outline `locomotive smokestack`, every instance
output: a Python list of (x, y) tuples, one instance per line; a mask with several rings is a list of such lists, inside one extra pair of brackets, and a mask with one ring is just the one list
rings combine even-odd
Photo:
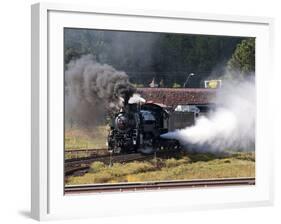
[(123, 97), (121, 98), (125, 101), (123, 103), (125, 107), (128, 104), (129, 100), (133, 95), (136, 91), (136, 89), (131, 85), (125, 84), (123, 84), (117, 87), (120, 89), (117, 91), (118, 96)]

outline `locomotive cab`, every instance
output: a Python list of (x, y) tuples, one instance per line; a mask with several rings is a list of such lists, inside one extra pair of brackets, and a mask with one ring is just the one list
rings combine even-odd
[(141, 110), (145, 111), (149, 111), (153, 116), (154, 117), (155, 129), (157, 129), (159, 133), (160, 134), (158, 135), (163, 134), (168, 132), (168, 125), (169, 115), (167, 111), (161, 106), (157, 104), (151, 103), (146, 103), (148, 104), (144, 104), (141, 106)]

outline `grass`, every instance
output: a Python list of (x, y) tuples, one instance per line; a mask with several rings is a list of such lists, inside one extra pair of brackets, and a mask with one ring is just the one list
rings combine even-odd
[(76, 151), (74, 154), (70, 152), (72, 152), (75, 150), (68, 150), (66, 151), (65, 152), (65, 159), (68, 159), (81, 158), (89, 157), (93, 155), (91, 152), (84, 152)]
[(80, 128), (75, 128), (67, 129), (65, 132), (65, 150), (86, 149), (95, 148), (93, 149), (98, 149), (107, 148), (106, 142), (107, 138), (108, 130), (108, 127), (105, 125), (101, 126), (98, 126), (92, 129)]
[(122, 164), (116, 163), (111, 167), (101, 162), (93, 162), (88, 173), (82, 176), (70, 177), (66, 180), (66, 184), (82, 184), (105, 183), (132, 182), (158, 181), (165, 180), (178, 180), (199, 179), (222, 178), (245, 177), (255, 177), (255, 152), (240, 152), (222, 156), (218, 156), (213, 154), (193, 154), (185, 155), (177, 159), (176, 158), (164, 159), (158, 158), (156, 163), (154, 159), (141, 162), (133, 162)]
[(111, 168), (101, 162), (94, 162), (91, 166), (89, 172), (80, 178), (78, 177), (70, 177), (68, 181), (68, 184), (77, 184), (98, 183), (111, 183), (124, 182), (128, 182), (127, 177), (129, 175), (145, 172), (150, 171), (155, 169), (151, 163), (147, 162), (134, 162), (123, 164), (118, 163), (114, 164)]
[(134, 176), (131, 180), (134, 179), (134, 181), (143, 181), (166, 180), (173, 180), (178, 179), (176, 180), (189, 179), (200, 179), (219, 178), (242, 177), (254, 176), (254, 164), (249, 164), (249, 162), (239, 160), (235, 159), (222, 159), (220, 160), (214, 160), (210, 162), (199, 162), (188, 164), (183, 164), (176, 166), (172, 168), (166, 167), (160, 170), (148, 173), (140, 173)]

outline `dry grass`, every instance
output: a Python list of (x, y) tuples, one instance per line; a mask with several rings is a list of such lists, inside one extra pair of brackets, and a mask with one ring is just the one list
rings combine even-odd
[(100, 162), (95, 162), (91, 165), (90, 169), (88, 173), (81, 177), (70, 177), (67, 182), (69, 184), (76, 184), (99, 183), (111, 183), (124, 182), (128, 182), (127, 177), (129, 175), (146, 172), (156, 169), (152, 166), (152, 164), (148, 162), (134, 162), (123, 164), (117, 163), (110, 167)]
[(83, 176), (67, 178), (66, 184), (80, 184), (103, 183), (134, 182), (170, 180), (206, 179), (213, 178), (255, 177), (255, 156), (254, 152), (246, 153), (236, 153), (223, 156), (218, 156), (211, 154), (193, 154), (176, 159), (175, 158), (167, 159), (158, 159), (156, 164), (154, 160), (139, 162), (132, 162), (123, 164), (117, 163), (110, 167), (100, 162), (93, 163), (89, 172)]
[(198, 179), (221, 178), (246, 177), (255, 176), (255, 168), (254, 163), (235, 159), (222, 159), (218, 160), (214, 160), (209, 162), (199, 162), (188, 164), (182, 164), (178, 166), (172, 168), (166, 167), (158, 171), (147, 173), (140, 173), (133, 176), (134, 181), (144, 181), (167, 180), (171, 180), (194, 179)]
[(101, 126), (97, 126), (92, 129), (80, 128), (75, 128), (69, 129), (65, 131), (65, 150), (86, 149), (93, 148), (97, 149), (102, 148), (107, 148), (106, 144), (108, 131), (108, 127), (105, 125)]

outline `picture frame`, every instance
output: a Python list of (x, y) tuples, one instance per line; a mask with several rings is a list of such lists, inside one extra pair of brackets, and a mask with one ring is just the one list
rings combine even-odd
[[(67, 218), (96, 217), (147, 213), (181, 212), (189, 210), (232, 207), (243, 207), (269, 205), (273, 204), (273, 150), (270, 132), (272, 125), (269, 108), (274, 106), (270, 99), (270, 79), (266, 78), (265, 74), (273, 76), (272, 70), (273, 28), (274, 21), (270, 18), (208, 14), (185, 12), (175, 12), (140, 10), (112, 9), (104, 9), (86, 6), (43, 3), (38, 3), (31, 6), (32, 50), (32, 122), (31, 175), (32, 179), (31, 188), (31, 211), (32, 217), (38, 220), (45, 220)], [(256, 94), (257, 98), (256, 153), (256, 184), (252, 186), (231, 186), (224, 188), (215, 187), (209, 188), (184, 188), (154, 191), (145, 188), (141, 191), (104, 193), (71, 196), (64, 194), (64, 184), (63, 115), (63, 93), (63, 27), (107, 29), (141, 31), (237, 36), (242, 35), (256, 37)], [(121, 208), (126, 205), (126, 209)]]

